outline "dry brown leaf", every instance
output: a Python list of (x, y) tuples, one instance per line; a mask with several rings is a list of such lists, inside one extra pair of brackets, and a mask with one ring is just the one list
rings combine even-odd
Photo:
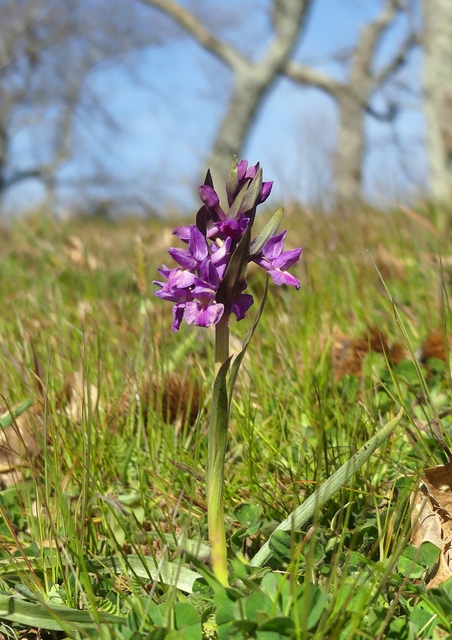
[(82, 240), (76, 236), (70, 235), (65, 240), (63, 250), (67, 257), (74, 267), (80, 268), (87, 267), (92, 271), (99, 269), (101, 265), (99, 260), (89, 252), (87, 250)]
[(396, 279), (404, 279), (406, 275), (406, 271), (404, 262), (389, 252), (385, 245), (380, 244), (377, 249), (375, 260), (376, 265), (382, 278), (386, 280), (391, 278)]
[(402, 345), (398, 343), (394, 343), (390, 348), (390, 354), (391, 360), (394, 366), (398, 365), (401, 362), (409, 356), (406, 350)]
[(347, 374), (361, 377), (363, 359), (368, 349), (367, 344), (360, 340), (346, 337), (341, 331), (336, 328), (333, 333), (333, 338), (331, 354), (333, 371), (335, 379), (338, 380)]
[(40, 412), (31, 408), (19, 416), (12, 425), (0, 430), (0, 485), (6, 487), (16, 483), (22, 478), (21, 468), (28, 463), (40, 453), (39, 440), (43, 430), (43, 418)]
[(446, 511), (452, 519), (452, 462), (448, 462), (447, 464), (425, 469), (423, 481), (429, 493), (437, 502), (440, 508)]
[(426, 218), (420, 214), (407, 207), (403, 205), (399, 205), (400, 210), (406, 214), (413, 220), (418, 223), (426, 229), (436, 237), (439, 238), (439, 234), (431, 222)]
[(429, 359), (434, 358), (441, 360), (446, 363), (448, 360), (448, 354), (452, 346), (452, 342), (449, 337), (445, 336), (443, 331), (440, 329), (430, 333), (422, 343), (421, 350), (420, 361), (425, 365)]
[(168, 374), (164, 377), (163, 384), (159, 384), (154, 381), (150, 383), (144, 391), (145, 403), (151, 399), (155, 408), (161, 410), (163, 419), (171, 424), (182, 424), (187, 420), (190, 425), (194, 425), (196, 421), (202, 401), (200, 385), (192, 381), (186, 375)]
[(360, 338), (349, 338), (336, 328), (333, 333), (332, 354), (332, 363), (335, 379), (339, 381), (345, 374), (354, 375), (360, 377), (362, 373), (362, 366), (365, 355), (370, 351), (386, 355), (390, 363), (395, 365), (401, 362), (407, 355), (405, 349), (399, 344), (390, 345), (386, 336), (381, 330), (376, 327), (369, 327)]
[(443, 547), (441, 521), (432, 505), (428, 495), (426, 491), (419, 490), (412, 498), (411, 505), (412, 509), (411, 514), (412, 529), (411, 542), (415, 547), (420, 547), (422, 543), (428, 541), (441, 548)]
[(86, 380), (83, 371), (79, 370), (70, 375), (66, 384), (66, 393), (67, 403), (65, 406), (65, 411), (68, 417), (79, 423), (82, 419), (83, 411), (90, 407), (94, 409), (97, 405), (98, 401), (98, 390), (96, 386)]
[(412, 514), (411, 519), (413, 528), (411, 541), (414, 546), (419, 547), (424, 541), (430, 541), (441, 549), (438, 565), (432, 569), (427, 587), (432, 588), (437, 586), (452, 576), (452, 461), (446, 464), (433, 467), (425, 470), (421, 488), (412, 500)]
[(161, 382), (154, 379), (146, 379), (137, 390), (130, 389), (126, 391), (119, 402), (119, 406), (114, 407), (112, 417), (117, 418), (119, 414), (123, 418), (129, 413), (131, 405), (131, 396), (136, 395), (138, 401), (137, 408), (143, 407), (143, 419), (147, 419), (147, 407), (151, 404), (167, 423), (179, 426), (186, 421), (192, 426), (196, 423), (199, 411), (203, 402), (203, 396), (200, 383), (192, 381), (186, 374), (167, 374)]

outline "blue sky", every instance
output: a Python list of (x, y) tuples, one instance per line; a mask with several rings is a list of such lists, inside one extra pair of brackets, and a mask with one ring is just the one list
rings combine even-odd
[[(162, 214), (173, 209), (190, 211), (197, 206), (196, 191), (203, 165), (226, 107), (232, 79), (230, 71), (188, 37), (173, 32), (167, 43), (133, 55), (128, 61), (128, 70), (133, 69), (133, 80), (126, 69), (113, 66), (102, 69), (90, 78), (91, 85), (121, 127), (113, 131), (104, 129), (97, 123), (86, 124), (75, 157), (63, 170), (62, 177), (74, 179), (94, 173), (95, 162), (108, 168), (116, 177), (110, 193), (112, 198), (139, 196), (152, 202), (155, 210)], [(300, 87), (281, 77), (264, 102), (248, 138), (243, 155), (253, 163), (259, 160), (263, 166), (265, 178), (276, 181), (272, 201), (296, 199), (306, 203), (328, 202), (331, 179), (329, 159), (335, 143), (337, 116), (334, 103), (329, 97), (314, 89)], [(413, 51), (402, 77), (411, 90), (402, 96), (405, 108), (393, 127), (366, 117), (367, 154), (365, 161), (365, 194), (372, 201), (389, 206), (397, 199), (408, 200), (423, 190), (426, 172), (423, 142), (423, 120), (419, 102), (420, 53)], [(362, 26), (375, 16), (382, 4), (379, 0), (315, 0), (311, 14), (294, 56), (298, 60), (317, 67), (339, 79), (344, 78), (345, 68), (333, 60), (334, 54), (353, 46)], [(202, 16), (212, 29), (222, 29), (222, 36), (247, 55), (259, 57), (269, 37), (268, 0), (249, 0), (254, 9), (243, 13), (244, 0), (209, 0), (196, 6), (208, 8)], [(406, 23), (400, 19), (391, 30), (378, 53), (377, 66), (386, 60), (405, 33)], [(29, 183), (11, 191), (8, 201), (13, 207), (41, 196), (41, 189), (35, 184)], [(24, 133), (15, 144), (24, 159), (32, 147)], [(154, 11), (145, 7), (142, 14), (146, 19), (164, 24)], [(375, 97), (374, 106), (384, 107), (385, 94)], [(74, 199), (74, 193), (65, 189), (62, 198)]]

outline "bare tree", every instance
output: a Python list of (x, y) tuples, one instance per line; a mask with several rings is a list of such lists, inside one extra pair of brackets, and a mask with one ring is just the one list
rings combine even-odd
[(376, 91), (386, 83), (404, 63), (408, 52), (416, 41), (415, 34), (410, 30), (389, 62), (379, 69), (375, 70), (375, 57), (382, 39), (393, 23), (400, 4), (398, 0), (389, 0), (385, 4), (380, 14), (362, 29), (356, 46), (351, 53), (346, 81), (338, 81), (313, 68), (290, 61), (286, 65), (284, 71), (287, 76), (299, 83), (315, 86), (331, 95), (336, 101), (339, 111), (339, 126), (334, 166), (334, 172), (336, 183), (336, 198), (340, 206), (358, 202), (361, 198), (363, 164), (366, 145), (364, 127), (364, 117), (367, 113), (377, 118), (390, 120), (396, 116), (398, 110), (396, 105), (390, 105), (388, 111), (384, 114), (376, 112), (371, 106), (371, 100)]
[(233, 71), (234, 83), (227, 110), (219, 128), (208, 163), (215, 175), (226, 175), (232, 155), (240, 153), (264, 97), (270, 91), (277, 76), (283, 74), (300, 84), (314, 86), (326, 92), (336, 101), (339, 111), (339, 128), (335, 158), (335, 171), (337, 200), (341, 203), (358, 202), (361, 198), (363, 160), (365, 152), (364, 117), (367, 112), (381, 119), (392, 119), (398, 110), (392, 105), (385, 114), (377, 113), (371, 107), (371, 97), (404, 64), (407, 53), (415, 41), (413, 34), (409, 33), (389, 62), (379, 69), (375, 69), (375, 56), (383, 38), (392, 25), (400, 7), (400, 0), (386, 0), (380, 14), (362, 29), (358, 43), (350, 56), (347, 81), (341, 82), (314, 68), (291, 60), (294, 47), (306, 23), (309, 10), (315, 0), (273, 0), (272, 9), (273, 36), (263, 56), (256, 62), (248, 59), (235, 48), (212, 33), (189, 11), (172, 0), (140, 0), (145, 3), (163, 11), (180, 25), (203, 47), (222, 61)]
[(290, 57), (307, 17), (312, 0), (274, 0), (272, 18), (273, 34), (264, 54), (255, 62), (247, 58), (235, 48), (211, 32), (189, 11), (172, 0), (142, 0), (142, 2), (161, 10), (171, 17), (191, 35), (203, 47), (210, 52), (232, 70), (234, 78), (232, 91), (227, 109), (219, 128), (208, 163), (214, 178), (227, 176), (233, 154), (239, 154), (244, 145), (251, 126), (264, 97), (268, 93)]
[(149, 44), (151, 39), (148, 24), (145, 29), (131, 7), (120, 0), (112, 7), (104, 0), (0, 0), (2, 19), (0, 25), (0, 197), (10, 188), (27, 179), (36, 178), (50, 189), (54, 188), (60, 168), (73, 157), (85, 122), (96, 120), (104, 126), (116, 125), (105, 103), (100, 99), (90, 80), (93, 71), (119, 61), (123, 55)]
[(422, 6), (424, 30), (422, 39), (423, 51), (423, 105), (426, 122), (427, 140), (427, 149), (430, 173), (429, 180), (431, 196), (434, 201), (451, 204), (452, 194), (452, 3), (448, 0), (423, 0)]

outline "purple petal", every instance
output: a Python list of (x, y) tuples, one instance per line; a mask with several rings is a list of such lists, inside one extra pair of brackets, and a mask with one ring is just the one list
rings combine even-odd
[(217, 267), (222, 264), (226, 263), (231, 247), (232, 242), (232, 238), (228, 237), (221, 246), (222, 247), (218, 247), (214, 243), (211, 248), (212, 252), (211, 257), (211, 262)]
[[(211, 259), (207, 259), (200, 265), (200, 274), (203, 281), (209, 284), (211, 289), (217, 290), (219, 286), (220, 282), (218, 272), (216, 266), (212, 263)], [(197, 278), (195, 281), (195, 286), (199, 279)]]
[(248, 165), (248, 162), (245, 160), (241, 160), (238, 164), (237, 168), (238, 174), (238, 182), (240, 183), (244, 180), (246, 173)]
[(184, 303), (188, 301), (192, 301), (193, 297), (192, 293), (186, 289), (177, 289), (179, 288), (168, 289), (166, 284), (162, 289), (154, 292), (154, 294), (161, 299), (177, 303)]
[(189, 251), (198, 263), (205, 259), (208, 254), (208, 248), (206, 240), (203, 235), (195, 225), (191, 225), (190, 234), (189, 247)]
[(185, 318), (188, 324), (194, 324), (197, 326), (208, 327), (219, 322), (224, 312), (224, 305), (218, 303), (205, 306), (202, 303), (195, 301), (186, 304), (185, 309)]
[(302, 251), (301, 247), (296, 249), (290, 250), (284, 252), (272, 261), (272, 267), (276, 269), (280, 269), (287, 270), (294, 264), (299, 260)]
[(236, 316), (238, 321), (244, 318), (246, 313), (251, 306), (254, 302), (253, 296), (249, 294), (240, 294), (234, 301), (232, 305), (232, 311)]
[(190, 226), (179, 226), (171, 233), (175, 236), (181, 240), (185, 242), (188, 242), (190, 238)]
[(198, 262), (193, 256), (191, 252), (185, 249), (179, 248), (170, 247), (168, 251), (172, 258), (181, 265), (185, 269), (194, 270), (198, 267)]
[(260, 164), (258, 163), (255, 165), (250, 166), (246, 172), (245, 177), (245, 178), (252, 179), (254, 178), (260, 167)]
[(217, 225), (220, 231), (225, 237), (234, 239), (235, 240), (242, 237), (243, 233), (240, 223), (233, 219), (228, 219), (223, 222)]
[(199, 187), (199, 191), (200, 197), (203, 203), (210, 208), (215, 209), (219, 204), (219, 198), (215, 190), (211, 187), (204, 184)]
[(263, 254), (268, 260), (272, 261), (278, 257), (282, 252), (284, 240), (286, 235), (286, 231), (283, 232), (274, 236), (268, 240), (263, 249)]
[(168, 278), (168, 282), (166, 286), (169, 288), (182, 288), (182, 289), (190, 287), (194, 283), (195, 275), (189, 271), (178, 269), (174, 269)]
[(186, 304), (177, 304), (172, 308), (173, 315), (174, 321), (173, 319), (172, 330), (174, 331), (178, 331), (180, 327), (182, 320), (184, 316), (185, 308)]
[(166, 265), (163, 264), (158, 270), (158, 274), (159, 273), (166, 278), (169, 278), (170, 274), (174, 271), (180, 270), (177, 268), (178, 267), (169, 269)]
[(218, 235), (218, 230), (217, 226), (214, 225), (214, 226), (207, 230), (206, 236), (208, 239), (212, 239), (215, 240)]
[(286, 285), (295, 286), (297, 290), (300, 289), (300, 281), (287, 271), (283, 271), (271, 269), (270, 268), (269, 273), (272, 278), (273, 282), (278, 285)]
[(269, 196), (271, 192), (273, 184), (273, 182), (263, 182), (262, 187), (262, 193), (260, 201), (260, 203), (263, 203)]
[(216, 290), (212, 289), (209, 283), (202, 280), (199, 280), (191, 292), (192, 296), (200, 301), (208, 300), (209, 301), (214, 301), (216, 294)]

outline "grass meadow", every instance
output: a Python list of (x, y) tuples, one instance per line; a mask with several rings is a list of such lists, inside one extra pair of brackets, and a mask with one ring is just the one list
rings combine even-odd
[[(218, 585), (210, 572), (205, 487), (208, 419), (214, 360), (213, 332), (184, 324), (178, 333), (171, 332), (171, 306), (152, 295), (159, 265), (170, 262), (167, 247), (178, 243), (170, 233), (179, 221), (75, 219), (61, 223), (37, 214), (3, 227), (0, 239), (0, 393), (2, 440), (0, 451), (0, 638), (203, 639), (383, 639), (452, 638), (452, 572), (449, 568), (449, 549), (452, 539), (452, 475), (448, 444), (452, 431), (452, 393), (449, 363), (449, 295), (452, 272), (450, 212), (429, 208), (381, 213), (368, 209), (345, 215), (317, 215), (290, 206), (283, 221), (289, 247), (303, 246), (302, 258), (292, 271), (302, 282), (301, 290), (270, 286), (263, 314), (239, 374), (233, 402), (225, 471), (225, 518), (230, 560), (230, 587)], [(405, 412), (398, 426), (352, 478), (299, 530), (275, 536), (271, 559), (261, 568), (249, 563), (276, 527), (396, 414), (402, 406)], [(232, 347), (237, 351), (253, 320), (232, 321)], [(249, 286), (257, 307), (265, 285), (260, 273), (251, 271)], [(266, 219), (265, 212), (256, 219), (257, 230)]]

